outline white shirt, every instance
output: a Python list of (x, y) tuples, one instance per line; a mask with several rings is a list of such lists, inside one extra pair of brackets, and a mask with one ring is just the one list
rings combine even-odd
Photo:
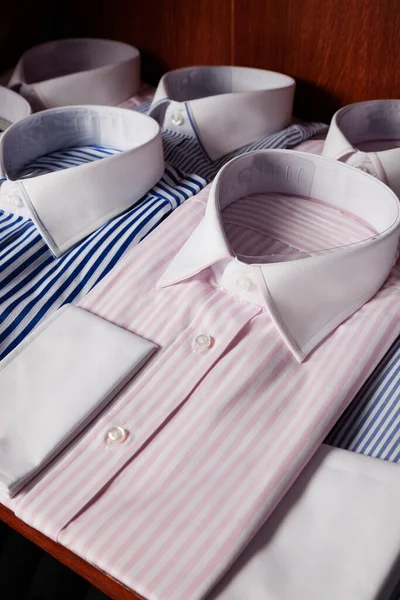
[(148, 114), (152, 116), (165, 128), (185, 134), (198, 140), (209, 159), (214, 160), (234, 150), (285, 128), (291, 121), (295, 82), (290, 76), (274, 72), (243, 67), (223, 66), (208, 67), (208, 66), (184, 68), (169, 72), (161, 78)]
[[(96, 229), (133, 205), (161, 178), (164, 170), (164, 161), (160, 128), (154, 120), (139, 113), (122, 108), (93, 106), (77, 106), (51, 109), (34, 114), (10, 127), (0, 139), (0, 171), (6, 179), (0, 186), (0, 208), (32, 218), (42, 236), (55, 256), (59, 256)], [(120, 152), (101, 160), (59, 171), (21, 180), (19, 174), (23, 168), (35, 159), (54, 151), (76, 146), (87, 145), (112, 146), (118, 148)]]
[(34, 110), (77, 104), (117, 105), (123, 102), (138, 91), (140, 84), (140, 55), (137, 49), (127, 44), (110, 40), (78, 38), (53, 41), (36, 46), (24, 53), (17, 64), (8, 86), (17, 91), (28, 100)]
[(372, 175), (389, 185), (400, 196), (400, 100), (375, 100), (354, 104), (340, 109), (333, 117), (323, 150), (325, 156), (346, 162)]

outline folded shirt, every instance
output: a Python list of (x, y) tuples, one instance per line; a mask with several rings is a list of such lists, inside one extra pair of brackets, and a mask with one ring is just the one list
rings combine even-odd
[(277, 508), (208, 599), (209, 600), (385, 600), (389, 598), (400, 572), (400, 466), (322, 445)]
[[(81, 431), (115, 396), (130, 378), (144, 365), (156, 348), (155, 344), (82, 309), (67, 304), (45, 321), (13, 352), (0, 365), (0, 493), (11, 496), (16, 493)], [(126, 433), (123, 427), (110, 427), (107, 442), (109, 446), (125, 441)]]

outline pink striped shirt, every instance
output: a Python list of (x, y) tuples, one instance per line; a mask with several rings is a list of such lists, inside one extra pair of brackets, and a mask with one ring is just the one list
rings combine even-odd
[[(220, 267), (207, 268), (185, 281), (158, 289), (157, 283), (174, 257), (204, 217), (209, 187), (179, 208), (145, 240), (125, 256), (115, 269), (80, 302), (80, 306), (156, 343), (160, 350), (87, 430), (40, 475), (9, 503), (17, 516), (151, 600), (192, 600), (203, 598), (240, 553), (283, 496), (364, 381), (400, 333), (400, 272), (396, 267), (378, 293), (335, 330), (301, 363), (292, 355), (263, 306), (244, 300), (221, 285)], [(228, 206), (222, 214), (227, 239), (237, 253), (245, 255), (278, 254), (291, 259), (370, 238), (376, 232), (368, 224), (349, 213), (312, 198), (262, 193), (245, 197)], [(106, 449), (106, 433), (117, 425), (130, 431), (126, 443)], [(211, 337), (214, 343), (200, 351), (194, 342), (200, 333)]]

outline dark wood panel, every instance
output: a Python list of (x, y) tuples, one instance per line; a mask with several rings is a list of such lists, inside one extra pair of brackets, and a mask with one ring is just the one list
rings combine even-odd
[(296, 101), (297, 114), (312, 119), (328, 119), (339, 106), (358, 101), (377, 98), (392, 98), (400, 96), (400, 45), (398, 41), (398, 33), (400, 26), (400, 0), (234, 0), (234, 63), (282, 71), (295, 77), (298, 82)]
[(359, 100), (400, 96), (400, 45), (397, 38), (400, 27), (400, 0), (147, 0), (97, 0), (73, 0), (57, 3), (17, 0), (3, 7), (0, 23), (0, 69), (10, 67), (24, 49), (36, 43), (63, 36), (98, 36), (123, 40), (138, 46), (143, 52), (143, 77), (154, 84), (165, 70), (193, 64), (239, 64), (279, 70), (293, 75), (298, 81), (296, 100), (297, 113), (306, 118), (329, 118), (338, 107)]
[(86, 0), (72, 2), (68, 19), (68, 28), (72, 35), (84, 35), (106, 37), (128, 42), (138, 47), (143, 54), (142, 67), (143, 77), (150, 83), (156, 84), (159, 78), (165, 71), (194, 64), (230, 64), (232, 49), (232, 39), (231, 0), (132, 0), (128, 3), (124, 0), (100, 0), (95, 4)]
[(26, 538), (33, 542), (62, 563), (84, 578), (114, 600), (144, 600), (143, 597), (130, 590), (114, 579), (68, 550), (64, 547), (48, 538), (40, 532), (29, 526), (19, 519), (9, 510), (0, 504), (0, 520), (7, 524)]
[(342, 105), (366, 99), (400, 96), (400, 45), (397, 38), (400, 25), (400, 0), (152, 0), (116, 0), (112, 3), (107, 0), (100, 0), (96, 3), (86, 0), (71, 0), (66, 27), (70, 35), (88, 35), (109, 37), (126, 41), (138, 46), (143, 54), (143, 77), (152, 83), (156, 83), (161, 74), (167, 70), (194, 64), (238, 64), (278, 70), (293, 75), (298, 82), (296, 101), (296, 113), (306, 118), (327, 120)]
[(38, 0), (34, 2), (30, 0), (13, 0), (1, 2), (0, 27), (0, 73), (11, 68), (25, 50), (39, 43), (68, 35), (68, 20), (66, 16), (68, 9), (67, 2), (53, 2), (49, 0)]

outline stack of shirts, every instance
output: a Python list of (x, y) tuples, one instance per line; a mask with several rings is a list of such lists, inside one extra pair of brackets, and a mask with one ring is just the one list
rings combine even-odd
[(397, 101), (377, 101), (345, 108), (334, 117), (321, 157), (289, 149), (328, 129), (324, 125), (291, 122), (295, 81), (286, 75), (241, 67), (188, 67), (164, 75), (151, 102), (140, 103), (139, 51), (124, 44), (101, 40), (65, 40), (36, 47), (20, 59), (9, 85), (38, 111), (6, 128), (0, 143), (2, 179), (0, 189), (0, 495), (17, 516), (151, 600), (194, 600), (206, 597), (227, 600), (368, 600), (389, 598), (398, 578), (400, 477), (397, 465), (321, 444), (334, 425), (329, 441), (374, 456), (370, 430), (393, 463), (400, 458), (398, 416), (388, 424), (385, 413), (398, 410), (395, 392), (397, 345), (385, 355), (400, 334), (400, 271), (396, 265), (400, 232), (398, 146)]

